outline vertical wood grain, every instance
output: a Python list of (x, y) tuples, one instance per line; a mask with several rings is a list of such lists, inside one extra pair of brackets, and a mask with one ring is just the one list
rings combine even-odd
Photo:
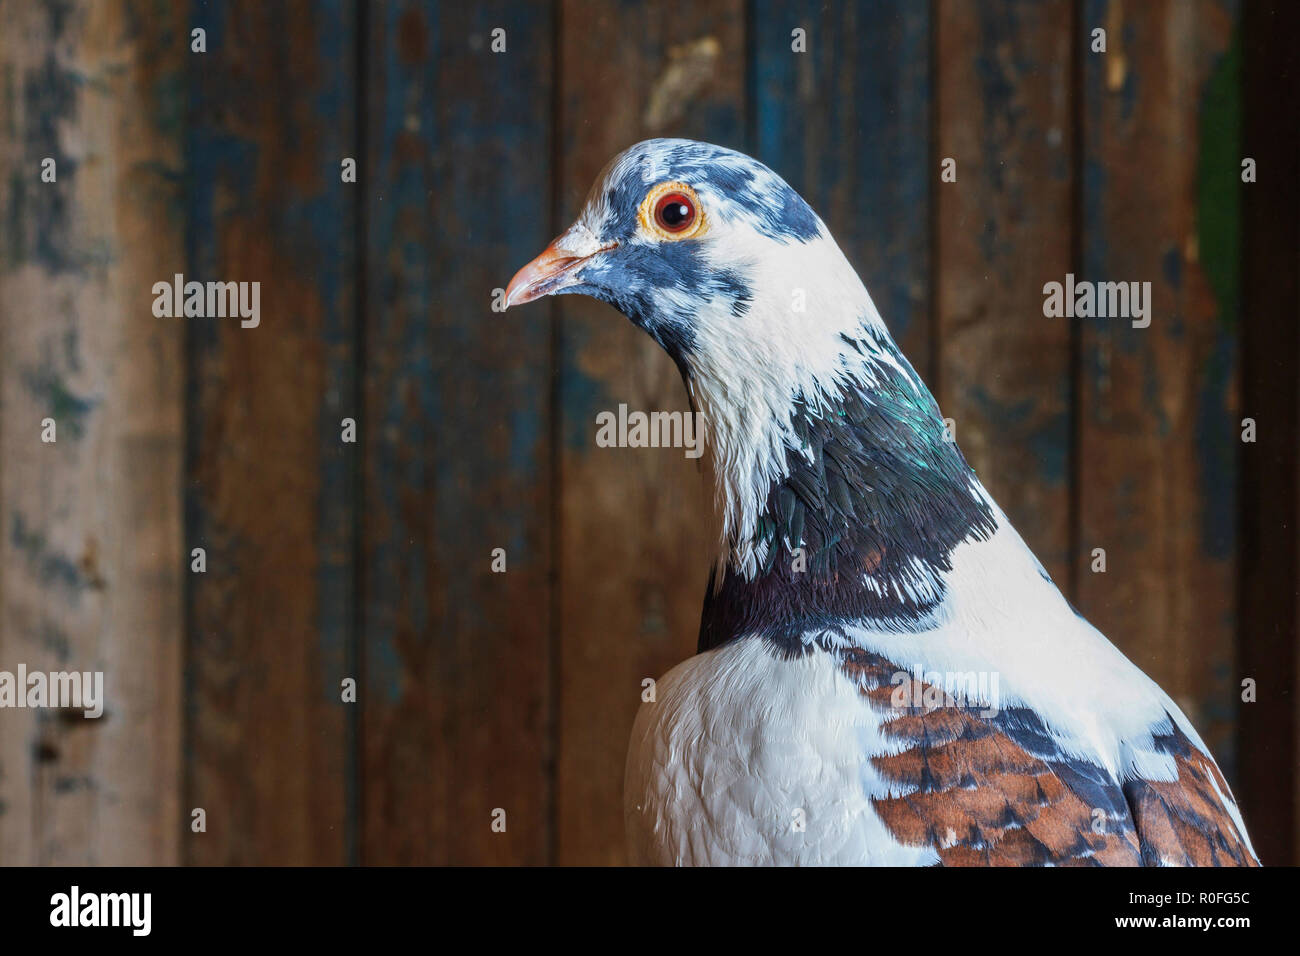
[[(146, 22), (131, 16), (130, 5), (117, 2), (59, 4), (0, 2), (0, 371), (0, 670), (104, 672), (104, 716), (86, 720), (79, 711), (0, 709), (0, 864), (171, 864), (178, 860), (180, 747), (181, 405), (181, 325), (152, 315), (151, 284), (179, 268), (182, 230), (179, 212), (180, 129), (175, 108), (181, 83), (181, 17), (165, 6)], [(44, 158), (56, 160), (57, 182), (40, 181)], [(55, 420), (57, 442), (41, 443), (44, 418)]]
[[(498, 2), (472, 5), (395, 2), (369, 8), (368, 151), (363, 175), (368, 205), (365, 346), (364, 603), (362, 763), (363, 863), (543, 863), (550, 847), (550, 552), (550, 329), (544, 310), (494, 313), (493, 293), (549, 239), (552, 18), (546, 7)], [(491, 571), (495, 548), (505, 551), (506, 572)], [(504, 29), (505, 51), (493, 52), (493, 30)], [(504, 810), (505, 832), (492, 831), (493, 811)]]
[[(1090, 281), (1150, 281), (1154, 298), (1150, 328), (1134, 328), (1126, 318), (1083, 318), (1077, 475), (1079, 509), (1078, 598), (1081, 611), (1180, 703), (1233, 780), (1232, 728), (1238, 692), (1234, 666), (1234, 577), (1236, 462), (1239, 437), (1236, 353), (1239, 159), (1235, 128), (1235, 13), (1232, 5), (1215, 2), (1090, 2), (1083, 4), (1079, 43), (1084, 44), (1082, 276)], [(1107, 52), (1087, 52), (1092, 28), (1107, 29)], [(1106, 549), (1106, 573), (1091, 572), (1092, 549)]]
[[(0, 0), (0, 667), (105, 671), (108, 700), (99, 722), (50, 711), (0, 709), (0, 864), (622, 863), (622, 765), (642, 685), (693, 653), (714, 531), (704, 472), (678, 450), (595, 448), (598, 411), (687, 409), (678, 372), (652, 341), (609, 307), (576, 296), (494, 313), (493, 292), (573, 218), (596, 172), (618, 151), (647, 136), (681, 135), (745, 149), (786, 177), (826, 221), (911, 361), (934, 389), (970, 462), (1079, 610), (1179, 701), (1224, 765), (1265, 863), (1293, 863), (1300, 851), (1297, 730), (1300, 417), (1294, 11), (1218, 0), (1078, 0), (841, 4), (786, 0), (648, 4), (304, 0), (157, 4)], [(1119, 319), (1044, 318), (1042, 286), (1072, 270), (1080, 280), (1151, 281), (1156, 299), (1150, 329)], [(153, 318), (151, 285), (179, 273), (196, 280), (260, 281), (262, 320)], [(1243, 155), (1258, 159), (1259, 183), (1240, 183)], [(1241, 678), (1258, 680), (1258, 702), (1239, 705)], [(343, 678), (360, 680), (359, 703), (340, 702)], [(190, 53), (190, 28), (206, 28), (208, 53)], [(358, 183), (340, 182), (342, 157), (358, 159)], [(191, 547), (207, 549), (207, 573), (189, 572)], [(1258, 443), (1240, 443), (1241, 417), (1257, 420)], [(957, 183), (939, 182), (942, 158), (957, 159)], [(357, 420), (358, 444), (341, 442), (341, 419)], [(1107, 29), (1107, 53), (1090, 52), (1092, 28)], [(39, 181), (44, 157), (58, 160), (58, 182)], [(44, 417), (57, 420), (58, 443), (39, 441)], [(190, 832), (191, 808), (207, 811), (207, 833)], [(1091, 572), (1094, 547), (1106, 548), (1107, 573)], [(807, 53), (791, 51), (792, 29), (806, 30)]]
[[(929, 4), (897, 0), (868, 4), (827, 4), (801, 0), (760, 0), (752, 7), (755, 155), (788, 181), (825, 221), (835, 239), (859, 273), (898, 344), (920, 374), (931, 384), (930, 273), (931, 197), (937, 170), (932, 166), (930, 144), (932, 107)], [(807, 52), (793, 52), (793, 30), (803, 29)]]
[[(1072, 268), (1073, 143), (1071, 57), (1076, 37), (1070, 0), (1026, 5), (1012, 0), (974, 4), (944, 0), (936, 8), (938, 86), (936, 167), (926, 171), (936, 190), (936, 257), (940, 406), (955, 425), (955, 438), (973, 468), (1058, 584), (1068, 589), (1071, 416), (1071, 319), (1043, 317), (1043, 284), (1063, 281)], [(937, 163), (947, 157), (956, 161), (956, 182), (941, 182)]]
[[(187, 155), (188, 279), (261, 282), (261, 325), (245, 329), (233, 318), (187, 318), (189, 380), (186, 549), (188, 622), (186, 811), (199, 806), (207, 813), (207, 833), (185, 832), (185, 858), (199, 864), (340, 864), (348, 858), (349, 705), (341, 701), (341, 682), (350, 672), (353, 493), (348, 475), (359, 445), (343, 445), (341, 418), (360, 416), (353, 403), (355, 222), (356, 185), (340, 182), (341, 159), (354, 154), (355, 68), (349, 37), (354, 26), (351, 2), (267, 4), (251, 1), (194, 6), (191, 26), (207, 30), (207, 54), (188, 54), (191, 77)], [(188, 573), (189, 553), (194, 546), (207, 549), (207, 573)]]
[[(560, 481), (559, 750), (557, 757), (558, 863), (613, 864), (625, 861), (622, 807), (623, 770), (630, 731), (645, 678), (656, 679), (694, 651), (713, 538), (704, 473), (678, 449), (596, 448), (595, 414), (626, 403), (631, 410), (687, 410), (685, 390), (676, 368), (656, 345), (610, 307), (572, 295), (556, 300), (561, 322), (559, 402)], [(597, 172), (619, 151), (649, 136), (685, 136), (743, 149), (745, 53), (741, 2), (617, 5), (594, 2), (562, 2), (559, 74), (561, 171), (557, 231), (572, 222)], [(691, 70), (676, 68), (690, 59)]]

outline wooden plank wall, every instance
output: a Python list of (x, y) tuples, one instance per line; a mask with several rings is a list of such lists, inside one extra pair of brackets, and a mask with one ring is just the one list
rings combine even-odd
[[(372, 5), (366, 28), (367, 114), (363, 437), (362, 606), (363, 718), (360, 739), (361, 861), (368, 863), (543, 863), (550, 853), (552, 734), (551, 617), (552, 504), (550, 327), (544, 313), (502, 315), (492, 310), (493, 293), (550, 239), (550, 122), (553, 37), (551, 14), (544, 6), (497, 4)], [(491, 52), (494, 29), (504, 29), (505, 53)], [(505, 550), (505, 572), (492, 572), (492, 551)], [(496, 810), (504, 811), (504, 833), (491, 828)]]
[(956, 0), (938, 4), (935, 25), (938, 76), (935, 162), (955, 161), (956, 182), (941, 182), (935, 191), (937, 397), (946, 416), (954, 420), (956, 439), (971, 464), (1060, 587), (1070, 588), (1072, 564), (1070, 533), (1072, 349), (1070, 321), (1042, 317), (1042, 283), (1062, 279), (1072, 268), (1074, 160), (1072, 4), (1063, 0), (1029, 5), (1008, 0), (974, 5)]
[[(1103, 317), (1082, 322), (1076, 470), (1080, 563), (1076, 581), (1080, 610), (1179, 702), (1233, 778), (1233, 735), (1238, 681), (1233, 669), (1235, 512), (1231, 505), (1239, 445), (1235, 340), (1238, 292), (1234, 263), (1239, 253), (1236, 213), (1211, 204), (1236, 203), (1241, 187), (1236, 120), (1239, 110), (1233, 5), (1207, 1), (1128, 4), (1085, 3), (1083, 27), (1107, 29), (1107, 55), (1085, 57), (1082, 112), (1081, 273), (1097, 280), (1137, 279), (1151, 282), (1154, 317), (1149, 329)], [(1107, 572), (1094, 574), (1086, 558), (1095, 547), (1106, 550)], [(1143, 158), (1160, 157), (1156, 176)]]
[(349, 712), (339, 693), (352, 651), (353, 492), (348, 464), (355, 453), (341, 442), (340, 418), (354, 414), (356, 229), (354, 187), (340, 182), (340, 158), (353, 154), (356, 85), (352, 46), (344, 40), (354, 17), (351, 3), (268, 4), (245, 0), (195, 8), (191, 27), (205, 30), (208, 51), (190, 60), (186, 272), (198, 280), (260, 281), (262, 319), (255, 329), (228, 318), (187, 319), (186, 550), (205, 548), (207, 570), (187, 575), (185, 808), (206, 811), (206, 833), (185, 832), (185, 860), (202, 864), (338, 864), (348, 860), (348, 778), (351, 755)]
[[(181, 522), (183, 417), (182, 326), (152, 317), (152, 283), (182, 270), (181, 157), (182, 18), (166, 8), (144, 23), (116, 4), (44, 5), (8, 0), (0, 5), (0, 233), (0, 669), (103, 671), (104, 714), (87, 720), (79, 710), (0, 710), (0, 862), (34, 864), (175, 862), (180, 858)], [(41, 441), (45, 419), (53, 419), (53, 443)], [(40, 177), (45, 159), (54, 160), (52, 183)]]
[[(826, 4), (804, 0), (643, 3), (230, 0), (143, 12), (131, 2), (0, 5), (0, 666), (103, 665), (118, 690), (99, 724), (30, 712), (0, 712), (0, 862), (616, 864), (623, 861), (621, 791), (625, 746), (643, 684), (693, 652), (713, 530), (701, 469), (679, 453), (594, 446), (598, 411), (686, 409), (678, 372), (646, 337), (605, 306), (571, 296), (500, 315), (493, 294), (574, 217), (596, 172), (622, 147), (653, 134), (703, 138), (752, 152), (788, 179), (829, 223), (912, 362), (935, 391), (968, 458), (1067, 595), (1186, 708), (1235, 780), (1266, 861), (1287, 862), (1296, 850), (1294, 613), (1283, 628), (1260, 607), (1294, 584), (1296, 539), (1255, 496), (1295, 495), (1295, 348), (1242, 395), (1241, 363), (1266, 357), (1271, 339), (1248, 335), (1238, 252), (1258, 234), (1295, 246), (1286, 198), (1239, 208), (1241, 150), (1295, 163), (1239, 126), (1243, 102), (1284, 72), (1285, 50), (1244, 66), (1235, 0), (997, 0)], [(1153, 283), (1153, 324), (1044, 318), (1042, 285), (1068, 274)], [(233, 319), (153, 319), (149, 288), (170, 276), (261, 282), (261, 326), (245, 330)], [(1242, 450), (1238, 420), (1285, 391), (1292, 404), (1258, 452)], [(1291, 676), (1239, 724), (1240, 678), (1289, 659)], [(1271, 317), (1296, 296), (1263, 280), (1256, 308)], [(1259, 756), (1262, 738), (1276, 739), (1290, 776)], [(1246, 44), (1264, 45), (1272, 27), (1246, 16)], [(40, 183), (40, 158), (59, 158), (58, 184)], [(59, 419), (58, 444), (39, 443), (44, 416)], [(1106, 29), (1107, 53), (1090, 51), (1092, 29)], [(194, 28), (206, 31), (207, 52), (189, 52)], [(194, 547), (205, 549), (206, 571), (189, 570)], [(1277, 560), (1241, 558), (1249, 544)]]

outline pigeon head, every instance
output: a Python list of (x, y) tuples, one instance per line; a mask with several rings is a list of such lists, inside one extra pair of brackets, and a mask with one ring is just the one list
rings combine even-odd
[[(813, 210), (785, 181), (762, 163), (730, 149), (686, 140), (658, 139), (641, 142), (615, 157), (598, 176), (576, 221), (512, 279), (506, 291), (506, 307), (553, 294), (579, 293), (607, 302), (654, 338), (677, 363), (694, 407), (704, 415), (706, 460), (714, 475), (722, 522), (714, 610), (705, 612), (720, 633), (733, 630), (732, 609), (765, 608), (767, 617), (791, 628), (807, 624), (807, 615), (922, 615), (938, 604), (950, 549), (969, 534), (988, 532), (993, 518), (981, 489), (948, 436), (931, 394), (896, 347), (859, 277)], [(717, 583), (736, 570), (730, 596)]]
[(737, 360), (760, 359), (757, 374), (777, 372), (759, 355), (783, 334), (799, 338), (808, 313), (806, 297), (828, 262), (811, 247), (833, 246), (820, 219), (787, 183), (759, 161), (723, 147), (681, 139), (658, 139), (641, 142), (615, 157), (598, 176), (576, 221), (538, 257), (518, 272), (507, 289), (506, 307), (552, 294), (581, 293), (609, 303), (652, 336), (669, 353), (687, 379), (721, 375), (734, 379), (742, 367)]

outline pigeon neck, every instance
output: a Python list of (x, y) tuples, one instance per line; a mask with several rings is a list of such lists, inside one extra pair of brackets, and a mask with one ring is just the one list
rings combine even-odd
[(930, 392), (884, 334), (869, 332), (860, 337), (845, 336), (847, 349), (833, 385), (795, 397), (783, 435), (783, 462), (746, 513), (745, 488), (718, 482), (725, 515), (741, 515), (725, 522), (723, 549), (706, 600), (700, 635), (701, 651), (749, 633), (760, 633), (780, 643), (801, 644), (807, 631), (853, 622), (898, 629), (922, 627), (943, 601), (952, 550), (963, 540), (988, 538), (998, 526), (994, 507), (948, 433)]

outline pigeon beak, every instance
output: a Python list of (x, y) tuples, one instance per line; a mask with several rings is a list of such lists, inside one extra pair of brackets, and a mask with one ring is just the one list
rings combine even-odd
[[(598, 253), (611, 248), (617, 243), (599, 247), (594, 241), (571, 243), (575, 232), (571, 230), (550, 243), (543, 252), (517, 272), (507, 286), (504, 305), (506, 309), (513, 305), (526, 303), (556, 292), (574, 283), (573, 274), (582, 264)], [(577, 249), (570, 246), (581, 246), (585, 248)]]

